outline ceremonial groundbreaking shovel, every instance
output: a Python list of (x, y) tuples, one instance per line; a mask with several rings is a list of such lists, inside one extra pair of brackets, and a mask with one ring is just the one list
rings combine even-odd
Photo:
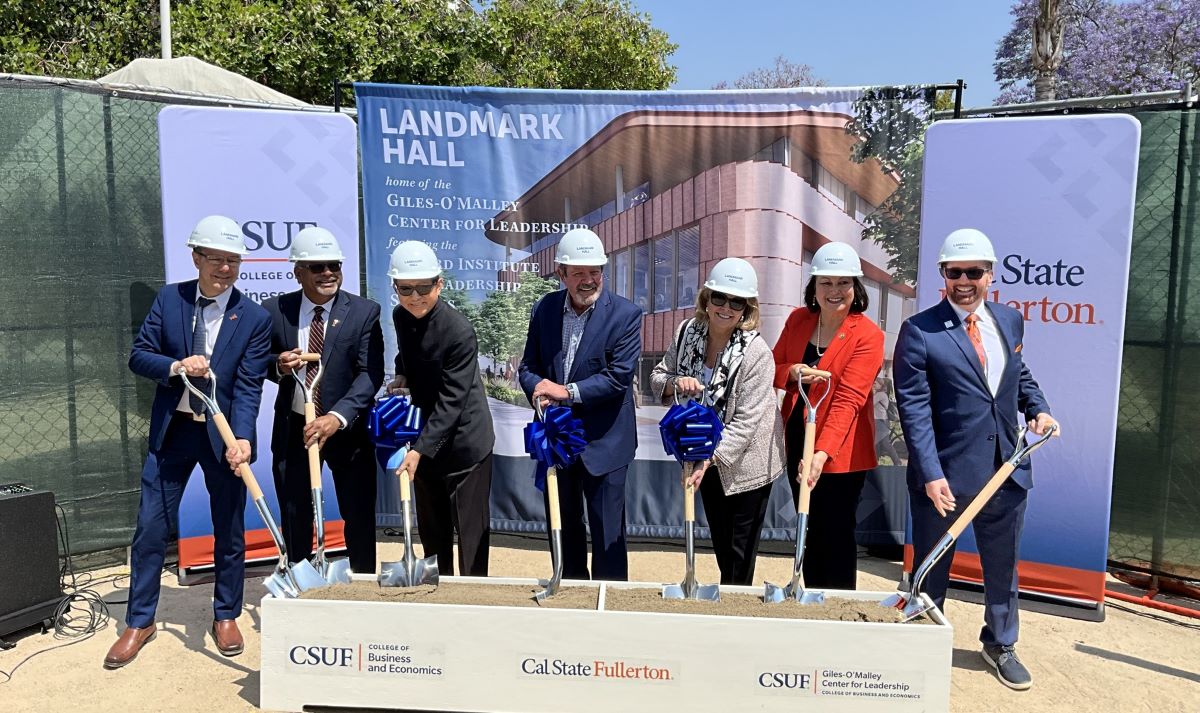
[(714, 601), (720, 601), (719, 584), (698, 585), (695, 576), (694, 528), (695, 522), (694, 487), (688, 480), (690, 473), (689, 463), (684, 463), (682, 469), (684, 496), (685, 572), (683, 581), (677, 585), (664, 585), (661, 596), (665, 599), (688, 599)]
[[(279, 559), (274, 572), (264, 580), (264, 585), (272, 595), (278, 598), (293, 598), (310, 589), (326, 586), (325, 580), (307, 560), (302, 560), (293, 565), (289, 565), (286, 548), (282, 536), (249, 464), (243, 463), (238, 468), (238, 474), (242, 479), (279, 552)], [(191, 382), (184, 368), (180, 367), (177, 372), (181, 377), (186, 388), (204, 403), (219, 433), (226, 448), (237, 448), (236, 439), (216, 400), (216, 375), (210, 369), (207, 375), (211, 385), (211, 394), (207, 395)]]
[(820, 604), (824, 602), (825, 596), (823, 592), (805, 592), (802, 581), (802, 567), (806, 544), (806, 538), (811, 490), (809, 480), (812, 459), (814, 453), (817, 409), (829, 394), (831, 387), (830, 372), (801, 366), (800, 372), (801, 376), (813, 376), (823, 378), (825, 387), (820, 398), (812, 404), (805, 389), (800, 385), (799, 391), (807, 410), (804, 433), (802, 464), (797, 510), (796, 543), (793, 577), (785, 588), (769, 583), (765, 583), (764, 603), (778, 603), (788, 599), (804, 604)]
[(1022, 460), (1048, 441), (1057, 430), (1056, 426), (1049, 427), (1044, 435), (1034, 442), (1021, 446), (1026, 434), (1026, 427), (1022, 424), (1017, 437), (1017, 450), (996, 472), (920, 564), (912, 578), (912, 585), (909, 592), (899, 592), (883, 600), (880, 605), (901, 610), (903, 621), (910, 621), (931, 608), (932, 604), (920, 597), (923, 581), (931, 570), (954, 544), (967, 526), (1020, 464)]
[[(316, 549), (311, 562), (316, 571), (330, 584), (351, 582), (351, 573), (350, 564), (347, 558), (328, 560), (325, 555), (325, 524), (323, 508), (323, 489), (321, 475), (320, 446), (315, 442), (307, 448), (310, 484), (316, 536)], [(315, 394), (323, 373), (323, 364), (318, 353), (305, 353), (300, 356), (301, 362), (317, 364), (317, 371), (311, 385), (306, 385), (305, 369), (294, 369), (292, 373), (304, 398), (304, 414), (306, 427), (316, 419)]]
[[(402, 469), (399, 476), (400, 493), (405, 541), (402, 559), (398, 561), (382, 562), (378, 581), (380, 586), (393, 587), (414, 587), (427, 584), (436, 586), (439, 582), (439, 570), (436, 554), (417, 560), (412, 537), (412, 506), (411, 479), (407, 469)], [(401, 460), (406, 450), (401, 448), (392, 460)], [(389, 469), (399, 468), (399, 463), (388, 462)]]
[(555, 595), (559, 589), (563, 573), (563, 563), (562, 540), (559, 499), (557, 483), (557, 469), (553, 466), (548, 466), (546, 476), (546, 490), (549, 507), (548, 515), (549, 519), (551, 552), (552, 560), (552, 575), (545, 588), (534, 595), (536, 601), (540, 602)]

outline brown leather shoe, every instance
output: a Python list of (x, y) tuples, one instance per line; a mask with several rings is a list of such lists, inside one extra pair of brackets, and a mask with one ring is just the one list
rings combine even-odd
[(155, 638), (157, 630), (155, 623), (151, 623), (148, 627), (142, 628), (127, 627), (120, 637), (110, 648), (104, 659), (104, 669), (116, 669), (124, 666), (134, 660), (141, 649), (144, 645)]
[(235, 656), (243, 652), (244, 648), (243, 638), (234, 620), (214, 620), (211, 631), (219, 652), (224, 656), (229, 657)]

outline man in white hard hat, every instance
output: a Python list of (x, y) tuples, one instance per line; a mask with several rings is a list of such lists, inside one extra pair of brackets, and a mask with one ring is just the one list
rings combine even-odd
[[(948, 234), (939, 256), (940, 271), (945, 281), (945, 300), (905, 320), (898, 337), (893, 370), (899, 414), (909, 452), (907, 472), (913, 527), (914, 563), (920, 563), (952, 524), (958, 503), (968, 504), (1016, 447), (1017, 419), (1026, 420), (1032, 433), (1041, 434), (1056, 424), (1046, 399), (1023, 360), (1023, 318), (1019, 312), (1002, 304), (986, 302), (996, 257), (989, 238), (977, 229), (963, 228)], [(1004, 684), (1019, 691), (1030, 687), (1033, 679), (1014, 651), (1018, 636), (1018, 549), (1028, 490), (1033, 484), (1029, 461), (1021, 464), (972, 521), (984, 577), (985, 623), (980, 635), (983, 657)], [(924, 589), (939, 607), (943, 606), (953, 552), (952, 547), (925, 579)]]
[[(243, 641), (235, 621), (242, 612), (244, 568), (244, 513), (247, 491), (235, 468), (253, 460), (256, 422), (270, 346), (270, 320), (265, 310), (234, 288), (246, 248), (238, 223), (224, 216), (209, 216), (199, 221), (188, 240), (198, 279), (166, 285), (158, 294), (132, 346), (129, 364), (132, 371), (157, 383), (149, 431), (149, 450), (142, 473), (140, 506), (131, 551), (131, 574), (125, 630), (105, 655), (104, 666), (111, 669), (127, 665), (156, 633), (155, 616), (167, 540), (178, 535), (178, 515), (181, 497), (192, 470), (199, 464), (209, 493), (213, 523), (215, 577), (212, 634), (220, 654), (233, 657), (243, 650)], [(182, 368), (194, 382), (204, 380), (210, 368), (216, 377), (216, 399), (237, 440), (237, 448), (227, 449), (201, 402), (186, 390), (177, 372)]]
[[(271, 441), (274, 480), (282, 515), (281, 527), (289, 555), (295, 562), (309, 557), (313, 546), (314, 516), (306, 449), (315, 443), (331, 471), (351, 569), (359, 573), (374, 573), (376, 566), (375, 519), (376, 486), (374, 449), (367, 432), (368, 414), (384, 378), (383, 347), (379, 304), (342, 290), (344, 256), (334, 235), (327, 229), (313, 226), (297, 233), (289, 254), (300, 290), (269, 299), (262, 304), (272, 318), (272, 365), (267, 377), (279, 383)], [(320, 366), (322, 374), (314, 395), (316, 420), (305, 426), (304, 394), (295, 376), (299, 372), (311, 387)], [(301, 353), (320, 353), (322, 364), (301, 362)]]
[(407, 387), (412, 403), (423, 411), (425, 422), (419, 437), (413, 442), (398, 471), (406, 469), (412, 478), (418, 522), (425, 554), (435, 553), (441, 574), (455, 574), (454, 537), (458, 533), (458, 574), (469, 576), (487, 576), (490, 540), (490, 496), (492, 449), (496, 438), (478, 363), (477, 333), (466, 317), (439, 297), (445, 285), (436, 253), (422, 241), (406, 241), (397, 246), (391, 257), (389, 273), (399, 302), (392, 313), (398, 345), (391, 391)]
[(603, 267), (608, 261), (598, 235), (585, 228), (576, 228), (563, 235), (556, 249), (557, 276), (565, 288), (545, 296), (534, 306), (519, 372), (520, 383), (531, 403), (568, 405), (582, 421), (588, 443), (577, 462), (558, 474), (561, 513), (564, 578), (589, 579), (584, 506), (592, 538), (591, 576), (597, 579), (628, 580), (628, 562), (625, 531), (625, 478), (637, 446), (635, 415), (631, 385), (641, 352), (641, 310), (630, 301), (603, 289)]

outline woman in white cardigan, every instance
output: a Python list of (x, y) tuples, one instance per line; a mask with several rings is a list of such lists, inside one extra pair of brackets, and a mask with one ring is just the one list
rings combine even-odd
[(700, 491), (723, 584), (753, 585), (755, 560), (772, 483), (784, 471), (783, 426), (773, 385), (775, 367), (771, 350), (757, 330), (759, 319), (757, 279), (751, 264), (737, 258), (725, 258), (713, 268), (698, 297), (695, 316), (681, 324), (671, 346), (651, 375), (651, 388), (667, 404), (678, 398), (694, 398), (714, 407), (724, 425), (724, 435), (711, 460), (698, 463), (688, 478)]

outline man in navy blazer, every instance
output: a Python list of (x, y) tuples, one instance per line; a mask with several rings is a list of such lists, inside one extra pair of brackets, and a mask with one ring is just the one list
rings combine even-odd
[[(132, 661), (145, 643), (154, 637), (160, 578), (168, 539), (178, 535), (178, 516), (181, 494), (197, 463), (203, 471), (213, 519), (215, 580), (212, 633), (220, 654), (233, 657), (243, 650), (243, 641), (236, 624), (243, 602), (245, 485), (235, 471), (240, 464), (254, 461), (256, 420), (268, 361), (270, 320), (265, 310), (233, 288), (246, 249), (238, 223), (221, 215), (202, 218), (188, 240), (199, 279), (165, 286), (159, 293), (134, 342), (129, 362), (132, 372), (158, 382), (149, 431), (149, 450), (141, 477), (141, 499), (131, 552), (131, 576), (125, 630), (103, 660), (106, 668), (118, 668)], [(178, 370), (183, 369), (195, 382), (204, 379), (210, 368), (216, 379), (216, 400), (237, 439), (237, 447), (227, 449), (206, 411), (184, 386)]]
[(558, 474), (562, 525), (563, 573), (565, 578), (588, 579), (587, 542), (583, 513), (585, 499), (592, 540), (592, 574), (597, 579), (628, 580), (628, 563), (625, 532), (625, 483), (627, 468), (634, 458), (637, 445), (635, 416), (631, 386), (641, 351), (641, 310), (628, 300), (603, 289), (603, 267), (607, 262), (602, 242), (594, 232), (580, 227), (564, 234), (556, 250), (557, 275), (566, 288), (542, 297), (533, 310), (518, 378), (531, 403), (568, 405), (582, 422), (588, 443), (577, 462)]
[[(996, 257), (989, 239), (977, 229), (960, 229), (951, 233), (942, 246), (939, 263), (947, 298), (910, 318), (902, 325), (895, 350), (893, 373), (899, 414), (909, 452), (907, 472), (912, 519), (914, 563), (920, 563), (951, 525), (957, 502), (969, 502), (1017, 447), (1017, 418), (1025, 419), (1036, 435), (1055, 424), (1045, 397), (1022, 358), (1024, 319), (1014, 308), (985, 301)], [(977, 539), (985, 590), (985, 624), (980, 635), (983, 659), (996, 670), (1002, 683), (1017, 690), (1030, 688), (1031, 676), (1014, 652), (1018, 634), (1018, 597), (1017, 562), (1028, 489), (1033, 486), (1031, 464), (1025, 461), (971, 522)], [(923, 587), (939, 608), (943, 607), (953, 548), (927, 576)]]
[[(267, 376), (280, 385), (275, 403), (271, 443), (274, 479), (283, 517), (281, 525), (289, 557), (298, 562), (312, 553), (314, 525), (313, 506), (306, 447), (314, 442), (332, 473), (351, 569), (359, 573), (374, 573), (376, 565), (375, 519), (376, 463), (367, 428), (369, 412), (384, 377), (383, 344), (379, 304), (341, 290), (343, 254), (335, 237), (325, 228), (309, 227), (295, 235), (290, 255), (300, 290), (269, 299), (262, 304), (271, 316), (271, 353), (273, 365)], [(317, 418), (305, 426), (303, 393), (294, 374), (307, 378), (309, 371), (315, 372), (317, 364), (301, 365), (301, 352), (320, 352), (322, 369), (315, 395)]]

